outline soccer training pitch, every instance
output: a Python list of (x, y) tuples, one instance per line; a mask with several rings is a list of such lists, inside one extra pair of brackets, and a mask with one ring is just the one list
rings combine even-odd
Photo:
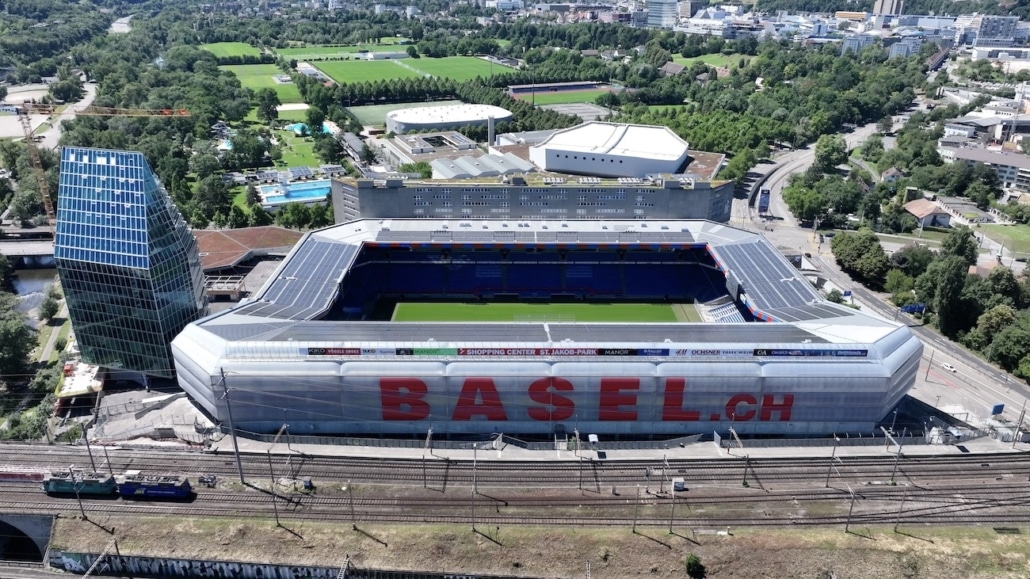
[(535, 98), (532, 93), (519, 93), (516, 98), (528, 102), (532, 102), (536, 105), (571, 104), (582, 103), (593, 103), (600, 95), (610, 92), (604, 89), (595, 89), (591, 90), (569, 91), (552, 91), (542, 90), (535, 93)]
[(246, 43), (240, 42), (221, 42), (201, 45), (200, 48), (209, 52), (220, 58), (240, 56), (250, 56), (257, 57), (261, 54), (260, 50)]
[(383, 60), (379, 61), (349, 60), (347, 61), (320, 61), (312, 64), (336, 82), (341, 84), (367, 82), (371, 81), (413, 78), (418, 78), (422, 75), (403, 66), (398, 63), (403, 61)]
[(244, 87), (257, 91), (263, 88), (271, 88), (276, 92), (281, 103), (299, 103), (303, 102), (297, 86), (291, 83), (283, 84), (276, 82), (274, 76), (286, 74), (273, 64), (256, 64), (254, 65), (233, 65), (219, 66), (221, 70), (232, 72)]
[(651, 323), (673, 323), (681, 321), (675, 310), (691, 312), (695, 319), (689, 321), (701, 321), (693, 305), (687, 304), (589, 303), (536, 304), (532, 303), (456, 303), (406, 302), (397, 304), (391, 321), (406, 322), (558, 322), (573, 323), (596, 322)]
[(405, 59), (403, 62), (413, 68), (436, 77), (453, 79), (460, 82), (478, 77), (488, 77), (493, 74), (509, 72), (513, 69), (500, 65), (493, 65), (489, 62), (475, 57), (455, 56), (454, 57), (434, 58)]

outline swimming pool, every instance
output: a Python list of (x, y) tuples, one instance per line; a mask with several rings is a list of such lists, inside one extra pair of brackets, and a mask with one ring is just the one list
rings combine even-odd
[[(299, 123), (299, 122), (284, 126), (284, 129), (295, 133), (300, 131), (305, 125), (304, 123)], [(331, 133), (330, 128), (327, 123), (323, 123), (323, 133)]]
[(324, 200), (331, 190), (330, 180), (318, 180), (312, 181), (260, 186), (258, 189), (263, 199), (263, 205), (268, 206), (278, 205), (291, 202), (307, 202)]

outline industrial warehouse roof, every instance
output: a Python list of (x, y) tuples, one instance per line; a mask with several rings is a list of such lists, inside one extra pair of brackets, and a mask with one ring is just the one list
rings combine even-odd
[[(685, 344), (790, 344), (825, 343), (839, 347), (874, 343), (895, 331), (899, 325), (821, 299), (809, 283), (761, 235), (708, 221), (539, 221), (402, 219), (398, 220), (360, 220), (309, 233), (292, 251), (278, 271), (250, 302), (192, 324), (217, 339), (241, 343), (236, 348), (268, 342), (299, 344), (303, 342), (363, 344), (485, 344), (565, 341), (601, 344), (660, 343)], [(729, 280), (740, 284), (740, 301), (759, 319), (781, 323), (719, 324), (484, 323), (474, 324), (323, 321), (317, 319), (337, 298), (341, 281), (365, 242), (430, 247), (435, 244), (488, 244), (495, 243), (620, 245), (643, 244), (705, 248)]]
[(466, 156), (450, 159), (435, 159), (431, 164), (435, 179), (466, 179), (471, 178), (497, 176), (535, 171), (535, 167), (530, 163), (510, 153), (502, 155), (485, 155), (477, 157)]
[(446, 123), (460, 124), (466, 122), (484, 122), (491, 117), (495, 118), (498, 122), (512, 118), (512, 113), (503, 108), (491, 105), (469, 104), (429, 107), (420, 107), (396, 110), (388, 113), (387, 118), (403, 124), (419, 124)]
[(537, 147), (598, 154), (637, 157), (659, 160), (677, 160), (687, 153), (688, 143), (666, 127), (612, 123), (596, 121), (557, 131), (548, 139)]

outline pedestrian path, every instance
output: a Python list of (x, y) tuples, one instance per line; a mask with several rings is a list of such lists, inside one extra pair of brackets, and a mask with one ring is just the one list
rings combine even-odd
[[(590, 460), (595, 461), (645, 461), (717, 459), (736, 460), (746, 457), (753, 459), (769, 459), (828, 458), (834, 455), (842, 458), (877, 457), (894, 457), (899, 449), (896, 445), (852, 446), (759, 447), (747, 448), (748, 440), (742, 440), (744, 448), (718, 448), (714, 442), (701, 442), (668, 448), (601, 450), (590, 449), (588, 443), (580, 450), (531, 450), (490, 439), (468, 444), (466, 448), (448, 449), (375, 446), (360, 446), (271, 443), (237, 437), (241, 454), (289, 454), (316, 457), (347, 457), (372, 459), (447, 460), (470, 461), (475, 460), (541, 462)], [(1030, 451), (1030, 444), (1020, 443), (1014, 445), (985, 437), (960, 444), (909, 445), (902, 448), (902, 454), (908, 457), (925, 456), (960, 456), (970, 454), (992, 454)], [(233, 454), (232, 438), (226, 436), (211, 445), (210, 452), (220, 454)]]

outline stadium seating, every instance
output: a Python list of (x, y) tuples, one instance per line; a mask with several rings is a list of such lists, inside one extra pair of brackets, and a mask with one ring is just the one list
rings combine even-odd
[[(613, 299), (691, 301), (708, 302), (727, 295), (725, 278), (704, 251), (632, 250), (575, 251), (553, 248), (529, 251), (522, 248), (504, 249), (434, 249), (430, 252), (404, 248), (365, 247), (341, 285), (341, 296), (333, 311), (352, 320), (357, 310), (364, 312), (364, 319), (375, 310), (377, 299), (463, 299), (490, 298), (497, 294), (511, 294), (520, 299), (550, 299), (557, 293), (573, 299)], [(731, 303), (718, 305), (712, 317), (748, 318)]]

